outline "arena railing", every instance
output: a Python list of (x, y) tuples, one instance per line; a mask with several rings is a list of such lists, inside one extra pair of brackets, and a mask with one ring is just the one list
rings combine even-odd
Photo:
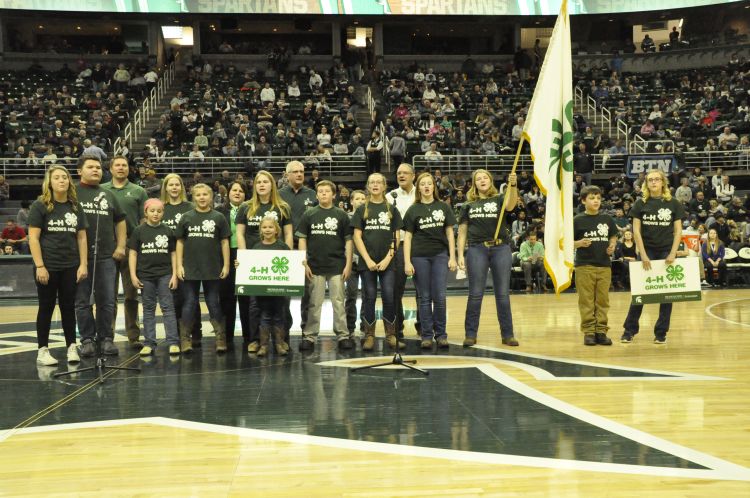
[(151, 90), (148, 97), (143, 101), (139, 109), (136, 110), (130, 123), (125, 126), (122, 136), (117, 138), (113, 145), (115, 155), (121, 154), (123, 150), (123, 146), (127, 145), (128, 149), (132, 149), (133, 142), (138, 140), (143, 132), (144, 125), (146, 125), (161, 102), (174, 80), (175, 74), (175, 64), (173, 61), (162, 74), (157, 83)]
[[(446, 155), (436, 158), (432, 158), (421, 155), (414, 156), (411, 161), (415, 169), (439, 169), (444, 173), (465, 172), (480, 168), (486, 169), (492, 173), (505, 174), (511, 171), (515, 156), (511, 154), (503, 155)], [(710, 173), (719, 168), (726, 170), (739, 170), (745, 172), (750, 172), (750, 151), (733, 150), (735, 151), (690, 151), (679, 154), (678, 163), (685, 169), (700, 167), (704, 173)], [(616, 175), (623, 174), (625, 170), (625, 155), (593, 154), (594, 162), (594, 174), (603, 174)], [(533, 163), (529, 155), (520, 155), (518, 169), (529, 171), (533, 170)], [(637, 155), (647, 156), (664, 154), (650, 152)]]
[[(219, 176), (224, 169), (234, 173), (242, 172), (248, 174), (261, 169), (265, 169), (280, 176), (285, 170), (287, 163), (293, 160), (302, 162), (308, 172), (314, 168), (319, 170), (322, 177), (334, 177), (339, 178), (366, 174), (366, 161), (364, 156), (333, 156), (331, 160), (301, 156), (272, 156), (267, 158), (253, 157), (229, 157), (211, 158), (207, 157), (202, 161), (194, 159), (179, 157), (167, 157), (157, 160), (151, 160), (151, 165), (160, 177), (170, 173), (176, 173), (187, 178), (197, 171), (207, 176)], [(41, 179), (47, 166), (40, 165), (31, 167), (26, 165), (25, 159), (0, 159), (0, 170), (5, 178), (12, 181)], [(75, 159), (56, 161), (70, 168), (75, 168)]]

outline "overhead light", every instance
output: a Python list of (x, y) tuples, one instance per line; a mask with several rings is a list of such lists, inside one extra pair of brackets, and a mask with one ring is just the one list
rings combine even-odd
[(44, 29), (44, 26), (42, 25), (38, 25), (38, 29)]
[(277, 32), (278, 30), (279, 29), (275, 27), (273, 28), (272, 29), (273, 32)]
[(81, 30), (82, 29), (81, 26), (76, 26), (76, 30)]

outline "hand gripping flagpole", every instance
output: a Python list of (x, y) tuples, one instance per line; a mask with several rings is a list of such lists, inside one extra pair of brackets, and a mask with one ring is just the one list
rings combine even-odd
[[(498, 239), (499, 234), (502, 224), (508, 200), (508, 189), (512, 187), (508, 182), (503, 198), (503, 204), (501, 209), (493, 239), (494, 244), (499, 244), (503, 242), (501, 239)], [(524, 134), (522, 134), (516, 153), (511, 171), (509, 174), (515, 174), (525, 140), (524, 138)], [(517, 180), (514, 186), (517, 187)]]

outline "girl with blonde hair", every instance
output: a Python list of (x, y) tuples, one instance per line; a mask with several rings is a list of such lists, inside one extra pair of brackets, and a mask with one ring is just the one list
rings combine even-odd
[(182, 353), (192, 351), (190, 336), (194, 323), (200, 320), (200, 315), (196, 311), (201, 284), (203, 285), (204, 295), (215, 334), (216, 353), (223, 353), (227, 349), (224, 320), (219, 298), (221, 281), (229, 275), (229, 248), (230, 228), (224, 216), (212, 208), (213, 192), (207, 184), (199, 183), (192, 187), (192, 197), (196, 207), (184, 214), (179, 221), (175, 235), (177, 239), (176, 248), (177, 274), (185, 289), (179, 329)]
[[(671, 196), (666, 176), (661, 170), (651, 170), (646, 176), (642, 196), (633, 205), (630, 212), (633, 222), (633, 233), (639, 257), (644, 270), (651, 270), (651, 259), (664, 259), (667, 265), (673, 263), (677, 256), (677, 251), (681, 241), (682, 229), (682, 220), (685, 216), (684, 206)], [(659, 316), (654, 328), (654, 344), (665, 344), (671, 317), (672, 303), (661, 303), (659, 310)], [(624, 331), (621, 338), (621, 343), (630, 343), (639, 331), (639, 319), (643, 308), (643, 304), (631, 304), (624, 325)]]
[(386, 343), (392, 348), (402, 348), (406, 345), (397, 339), (396, 333), (394, 296), (395, 274), (395, 254), (398, 247), (400, 230), (403, 226), (399, 211), (385, 200), (387, 186), (385, 177), (379, 173), (373, 173), (368, 177), (367, 186), (369, 194), (364, 204), (356, 209), (352, 218), (352, 225), (354, 229), (354, 243), (359, 254), (359, 268), (362, 273), (363, 291), (361, 311), (365, 335), (362, 345), (363, 350), (371, 351), (375, 344), (375, 303), (377, 296), (377, 285), (379, 280), (383, 310), (382, 315), (386, 338)]
[[(511, 346), (519, 346), (514, 334), (509, 294), (512, 262), (511, 238), (504, 213), (514, 210), (518, 198), (517, 179), (515, 173), (508, 175), (508, 185), (503, 195), (499, 195), (490, 172), (479, 168), (472, 174), (472, 184), (467, 195), (467, 201), (462, 207), (459, 216), (458, 243), (458, 267), (468, 272), (469, 290), (465, 318), (465, 332), (464, 347), (475, 346), (488, 271), (492, 273), (497, 317), (500, 327), (502, 343)], [(497, 224), (502, 214), (503, 222), (496, 237)]]
[(78, 282), (86, 278), (88, 273), (87, 224), (86, 217), (80, 209), (77, 200), (76, 189), (66, 168), (59, 165), (53, 165), (47, 170), (42, 187), (42, 194), (31, 206), (29, 212), (29, 244), (34, 266), (34, 273), (39, 302), (36, 321), (38, 349), (37, 363), (46, 366), (57, 365), (57, 360), (49, 353), (48, 344), (51, 321), (55, 305), (59, 305), (63, 330), (67, 347), (67, 359), (70, 364), (80, 361), (76, 345), (76, 328), (75, 299)]
[(452, 208), (438, 199), (435, 181), (430, 173), (422, 173), (417, 177), (415, 201), (404, 216), (404, 266), (406, 275), (414, 275), (417, 290), (422, 342), (421, 349), (432, 349), (435, 338), (439, 348), (446, 350), (449, 346), (446, 327), (446, 301), (447, 271), (456, 271), (455, 244), (453, 229), (455, 218)]
[[(293, 247), (293, 235), (291, 219), (291, 211), (289, 205), (280, 197), (275, 180), (270, 172), (262, 170), (257, 173), (253, 182), (253, 193), (250, 199), (241, 205), (237, 213), (235, 221), (236, 227), (237, 246), (239, 250), (252, 249), (260, 240), (260, 222), (266, 216), (274, 217), (282, 229), (282, 239), (289, 247)], [(260, 347), (258, 334), (259, 316), (256, 298), (250, 295), (250, 325), (248, 335), (243, 337), (248, 353), (257, 353)]]

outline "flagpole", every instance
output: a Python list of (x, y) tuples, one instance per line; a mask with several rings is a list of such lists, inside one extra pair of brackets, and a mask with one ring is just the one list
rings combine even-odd
[[(503, 203), (502, 207), (495, 231), (493, 240), (497, 241), (506, 209), (508, 196), (507, 192), (511, 185), (508, 182), (503, 198)], [(519, 161), (522, 149), (525, 139), (524, 134), (522, 134), (519, 143), (514, 160), (511, 172), (508, 174), (515, 174), (516, 169)], [(517, 179), (516, 181), (516, 188), (517, 186)]]

